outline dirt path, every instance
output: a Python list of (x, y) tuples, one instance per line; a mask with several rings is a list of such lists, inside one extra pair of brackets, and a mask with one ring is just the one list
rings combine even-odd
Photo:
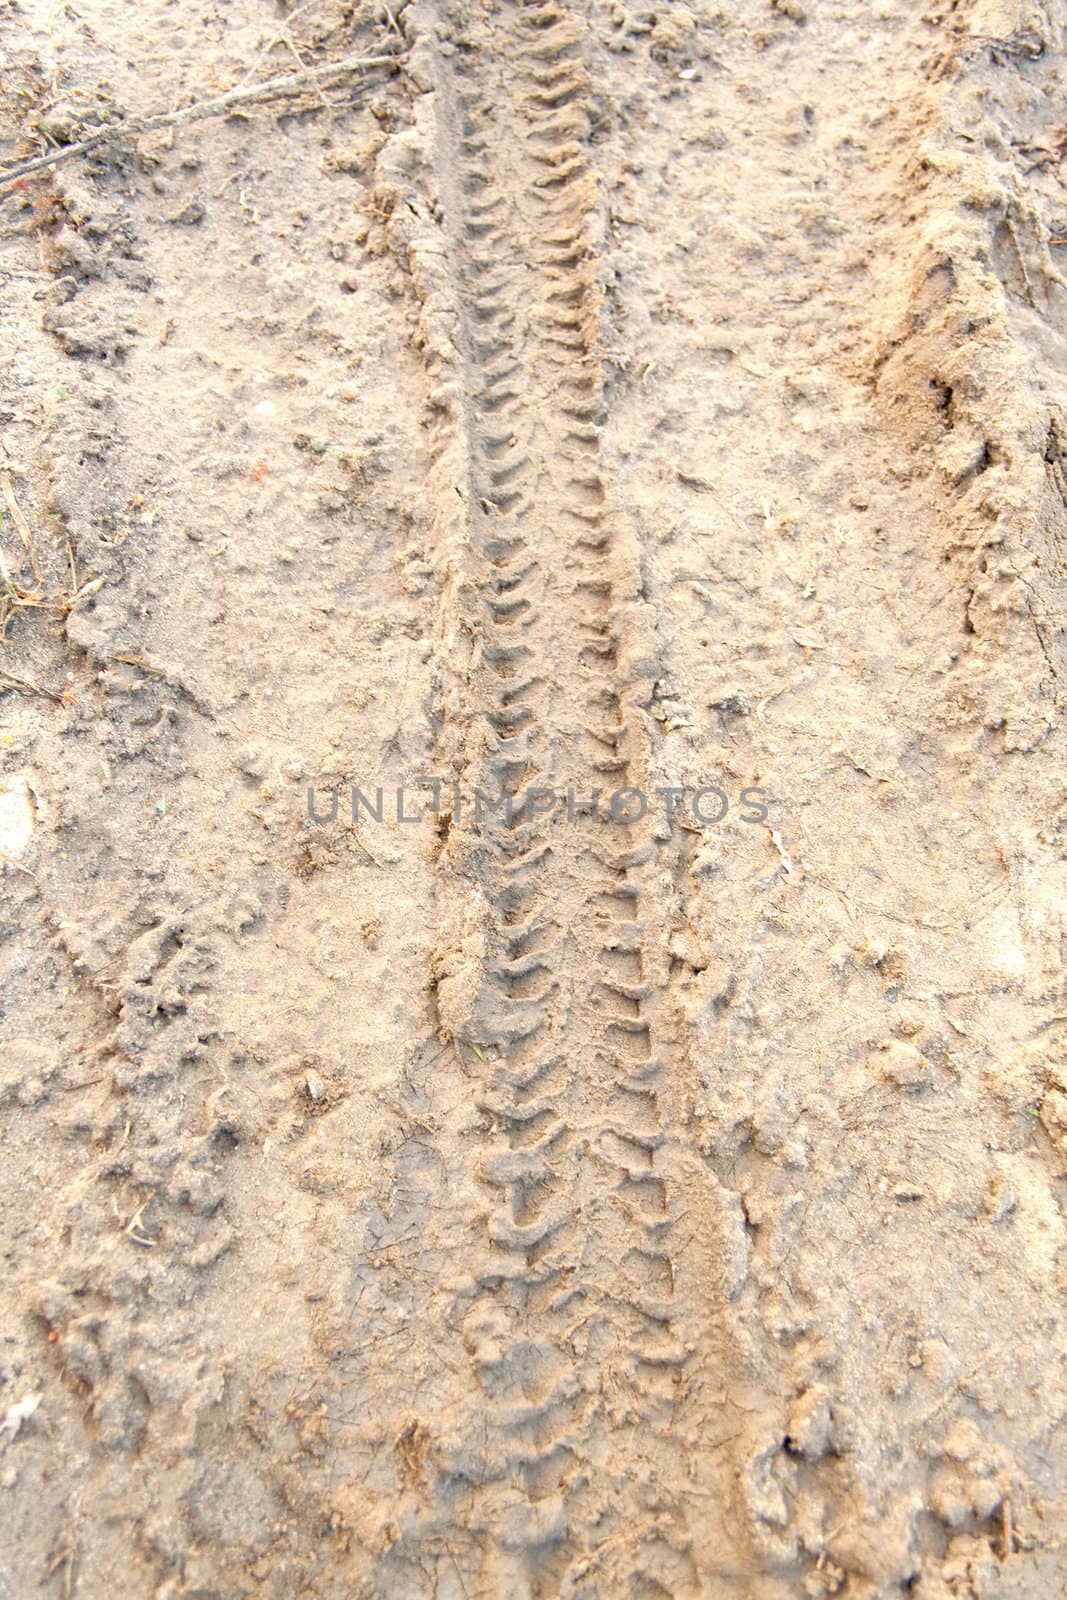
[(1067, 1579), (1062, 1306), (1067, 1069), (1064, 1057), (1064, 372), (1063, 8), (981, 0), (925, 12), (894, 1), (645, 7), (591, 0), (266, 4), (49, 7), (0, 3), (3, 167), (98, 127), (358, 53), (397, 60), (288, 102), (121, 142), (23, 181), (0, 205), (3, 641), (0, 1208), (9, 1281), (0, 1373), (1, 1595), (369, 1597), (1055, 1597)]

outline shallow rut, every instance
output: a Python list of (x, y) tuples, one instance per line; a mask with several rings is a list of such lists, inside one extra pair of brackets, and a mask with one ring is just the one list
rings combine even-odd
[(615, 1592), (642, 1595), (703, 1593), (709, 1570), (730, 1567), (714, 1519), (729, 1516), (728, 1461), (693, 1446), (725, 1432), (716, 1417), (717, 1312), (704, 1296), (723, 1282), (712, 1196), (686, 1151), (682, 1125), (685, 1066), (667, 1004), (663, 885), (670, 886), (670, 846), (657, 846), (649, 822), (629, 825), (645, 775), (640, 704), (650, 692), (631, 664), (646, 649), (635, 553), (600, 463), (603, 386), (597, 251), (598, 189), (588, 150), (590, 84), (581, 23), (565, 6), (508, 4), (483, 24), (459, 6), (425, 19), (434, 88), (428, 147), (440, 198), (437, 240), (416, 239), (411, 254), (423, 309), (424, 348), (433, 377), (436, 538), (447, 567), (441, 622), (444, 722), (441, 747), (465, 805), (442, 817), (445, 920), (436, 989), (442, 1026), (477, 1077), (478, 1128), (452, 1156), (474, 1187), (483, 1216), (469, 1304), (456, 1309), (472, 1373), (477, 1373), (470, 1428), (485, 1436), (484, 1476), (461, 1518), (480, 1539), (478, 1593), (514, 1596)]

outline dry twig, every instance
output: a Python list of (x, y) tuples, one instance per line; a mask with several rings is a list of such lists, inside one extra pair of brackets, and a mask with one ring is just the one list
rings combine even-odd
[(349, 56), (339, 61), (246, 87), (239, 87), (217, 97), (177, 110), (110, 124), (87, 138), (44, 155), (26, 160), (0, 173), (0, 195), (10, 193), (21, 180), (32, 173), (50, 168), (88, 152), (111, 140), (189, 123), (225, 114), (236, 107), (290, 96), (366, 69), (399, 65), (401, 59), (397, 53), (369, 57)]

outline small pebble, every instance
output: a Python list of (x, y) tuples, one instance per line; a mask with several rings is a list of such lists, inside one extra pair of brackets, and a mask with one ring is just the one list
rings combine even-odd
[(869, 1065), (884, 1079), (907, 1091), (915, 1091), (928, 1083), (930, 1072), (929, 1063), (914, 1045), (896, 1039), (883, 1042), (869, 1058)]

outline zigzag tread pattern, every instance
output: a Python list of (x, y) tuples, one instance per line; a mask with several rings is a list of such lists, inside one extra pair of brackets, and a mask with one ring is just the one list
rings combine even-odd
[(465, 787), (513, 797), (515, 812), (452, 825), (445, 860), (486, 902), (487, 949), (479, 995), (463, 1020), (462, 1039), (478, 1062), (478, 1127), (466, 1157), (483, 1233), (470, 1299), (456, 1311), (477, 1389), (469, 1425), (485, 1438), (478, 1485), (463, 1483), (466, 1526), (480, 1541), (473, 1593), (517, 1599), (614, 1593), (683, 1597), (704, 1594), (678, 1410), (693, 1405), (696, 1341), (675, 1280), (686, 1239), (673, 1152), (670, 1044), (658, 1027), (646, 883), (650, 854), (623, 828), (542, 813), (520, 800), (539, 785), (609, 793), (638, 781), (620, 647), (620, 596), (626, 589), (614, 511), (599, 457), (603, 394), (595, 220), (599, 189), (587, 155), (589, 84), (582, 23), (560, 0), (510, 0), (491, 9), (491, 50), (472, 37), (465, 6), (434, 7), (426, 31), (435, 42), (432, 134), (446, 247), (410, 251), (422, 310), (422, 348), (433, 378), (431, 440), (442, 578), (441, 647), (456, 656), (451, 703), (466, 708), (450, 750)]

